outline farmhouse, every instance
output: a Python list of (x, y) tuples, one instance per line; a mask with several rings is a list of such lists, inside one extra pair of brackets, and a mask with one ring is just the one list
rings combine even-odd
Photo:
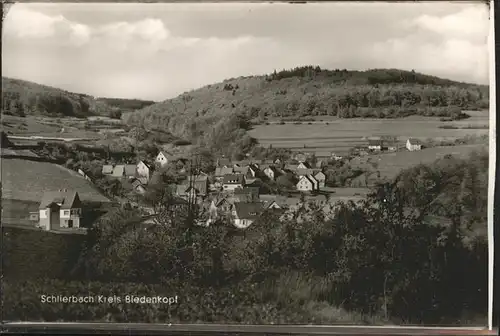
[(325, 186), (326, 176), (321, 170), (314, 175), (314, 178), (318, 181), (319, 185), (319, 188), (324, 188)]
[(80, 223), (82, 215), (82, 204), (77, 192), (64, 189), (57, 191), (45, 192), (42, 197), (39, 208), (39, 226), (46, 230), (51, 230), (63, 227), (70, 228), (75, 228), (80, 227)]
[(234, 225), (238, 228), (242, 229), (247, 228), (262, 214), (263, 210), (263, 204), (259, 202), (253, 202), (251, 203), (235, 203), (233, 209)]
[(409, 138), (406, 143), (406, 148), (410, 151), (422, 150), (422, 145), (421, 141), (417, 139)]
[(305, 175), (307, 176), (303, 176), (299, 181), (296, 186), (298, 191), (311, 191), (315, 190), (315, 182), (314, 182), (310, 179), (310, 175)]
[(371, 150), (381, 151), (383, 147), (383, 141), (381, 140), (368, 140), (368, 149)]
[(244, 175), (240, 174), (228, 174), (230, 175), (225, 175), (223, 178), (223, 190), (226, 191), (233, 191), (237, 188), (243, 188), (245, 184), (245, 179)]
[(156, 157), (155, 159), (155, 163), (162, 167), (169, 163), (170, 162), (172, 158), (172, 154), (169, 153), (165, 151), (160, 151)]

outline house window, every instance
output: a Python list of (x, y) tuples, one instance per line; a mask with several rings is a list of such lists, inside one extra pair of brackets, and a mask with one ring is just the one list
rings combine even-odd
[(68, 210), (64, 210), (64, 215), (66, 216), (70, 214), (70, 211)]

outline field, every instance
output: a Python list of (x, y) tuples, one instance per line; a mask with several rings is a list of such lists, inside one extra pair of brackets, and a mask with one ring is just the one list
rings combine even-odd
[[(488, 150), (487, 145), (461, 145), (457, 146), (434, 147), (412, 152), (407, 151), (403, 151), (395, 153), (387, 153), (362, 157), (357, 157), (350, 161), (353, 167), (366, 168), (372, 167), (371, 170), (378, 171), (380, 172), (381, 178), (386, 178), (390, 179), (396, 176), (401, 170), (415, 166), (422, 163), (425, 164), (431, 163), (436, 160), (448, 154), (459, 157), (466, 157), (474, 151)], [(376, 168), (373, 168), (372, 163), (376, 164)]]
[(96, 202), (109, 202), (109, 200), (93, 187), (91, 183), (86, 180), (77, 173), (58, 165), (45, 162), (39, 162), (27, 160), (2, 158), (1, 164), (2, 174), (2, 198), (26, 201), (39, 202), (42, 196), (44, 191), (63, 189), (76, 190), (83, 201)]
[[(2, 119), (2, 129), (10, 136), (30, 137), (31, 136), (39, 137), (66, 138), (82, 138), (97, 139), (102, 137), (101, 131), (105, 126), (109, 132), (116, 128), (120, 128), (121, 122), (115, 119), (114, 125), (100, 125), (95, 123), (112, 122), (107, 119), (100, 119), (90, 118), (86, 119), (70, 118), (56, 118), (28, 116), (27, 117), (5, 116)], [(88, 124), (87, 121), (91, 121), (95, 124)]]
[(488, 134), (488, 129), (471, 128), (449, 129), (438, 128), (445, 125), (460, 127), (483, 127), (489, 125), (489, 115), (488, 111), (467, 112), (471, 117), (462, 121), (442, 122), (439, 118), (414, 116), (406, 118), (396, 119), (340, 119), (333, 117), (317, 117), (324, 121), (304, 122), (297, 124), (291, 121), (284, 124), (257, 125), (249, 133), (254, 137), (265, 147), (271, 145), (275, 148), (289, 148), (295, 151), (315, 152), (317, 156), (330, 156), (331, 151), (341, 155), (346, 154), (349, 149), (357, 145), (366, 145), (366, 139), (371, 137), (394, 136), (398, 138), (398, 143), (401, 147), (409, 137), (425, 141), (429, 139), (440, 140), (456, 139), (468, 136), (479, 136)]

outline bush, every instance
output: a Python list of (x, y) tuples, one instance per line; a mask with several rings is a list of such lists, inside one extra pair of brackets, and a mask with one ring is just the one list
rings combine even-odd
[(191, 142), (186, 140), (177, 140), (172, 143), (177, 146), (182, 146), (191, 145)]

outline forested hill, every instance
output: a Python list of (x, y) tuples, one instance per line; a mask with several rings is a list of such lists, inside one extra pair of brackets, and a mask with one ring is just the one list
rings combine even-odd
[(60, 117), (67, 116), (79, 116), (79, 117), (92, 115), (115, 116), (119, 116), (121, 112), (128, 112), (139, 109), (154, 103), (150, 101), (123, 99), (97, 98), (84, 94), (75, 93), (52, 87), (22, 80), (2, 77), (2, 109), (3, 113), (20, 116), (29, 115), (35, 115), (56, 116)]
[(412, 115), (438, 116), (459, 119), (465, 117), (461, 111), (488, 108), (489, 93), (488, 86), (462, 83), (418, 73), (393, 69), (380, 69), (364, 71), (328, 70), (308, 66), (274, 73), (264, 76), (242, 77), (228, 80), (185, 93), (173, 99), (149, 106), (134, 113), (125, 115), (125, 119), (132, 124), (142, 123), (147, 126), (164, 127), (182, 137), (189, 138), (196, 137), (208, 130), (223, 117), (237, 114), (246, 116), (250, 119), (271, 117), (284, 118), (295, 118), (322, 115), (337, 116), (341, 118), (361, 117), (394, 118)]

